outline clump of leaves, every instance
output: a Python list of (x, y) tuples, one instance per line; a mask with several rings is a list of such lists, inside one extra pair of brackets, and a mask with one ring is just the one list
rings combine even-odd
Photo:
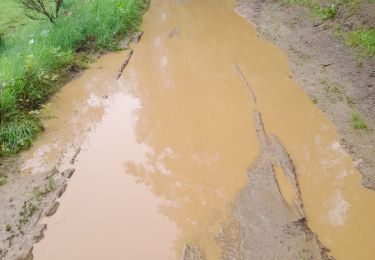
[(43, 195), (43, 192), (41, 191), (39, 187), (34, 187), (33, 191), (33, 195), (36, 200), (39, 201), (40, 201)]
[(351, 119), (352, 127), (355, 129), (359, 129), (368, 130), (368, 127), (366, 123), (363, 118), (362, 119), (358, 112), (354, 111), (352, 111), (352, 121)]
[(356, 30), (350, 32), (346, 34), (345, 41), (348, 46), (361, 49), (363, 53), (363, 55), (373, 57), (375, 54), (375, 28), (368, 29), (364, 28)]
[(8, 232), (12, 231), (12, 226), (10, 224), (6, 224), (5, 226), (5, 230)]
[(311, 14), (312, 16), (322, 20), (332, 19), (335, 18), (335, 17), (337, 13), (337, 8), (335, 4), (332, 4), (326, 7), (321, 7), (320, 5), (316, 4), (311, 7)]
[(45, 188), (43, 193), (46, 194), (52, 191), (56, 188), (56, 184), (55, 181), (52, 176), (49, 176), (47, 179), (47, 183), (45, 184)]
[(4, 125), (0, 125), (0, 156), (8, 155), (20, 151), (21, 149), (29, 147), (37, 132), (41, 131), (42, 127), (39, 122), (31, 117), (27, 118), (19, 118), (8, 124)]
[(52, 191), (56, 188), (56, 184), (55, 181), (52, 176), (50, 176), (45, 180), (47, 180), (45, 184), (43, 189), (42, 189), (39, 187), (34, 187), (32, 193), (34, 198), (38, 201), (40, 201), (44, 195), (45, 195)]

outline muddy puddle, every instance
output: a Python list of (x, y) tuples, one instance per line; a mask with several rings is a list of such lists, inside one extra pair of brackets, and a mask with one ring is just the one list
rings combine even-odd
[[(34, 259), (180, 259), (186, 245), (198, 245), (207, 259), (220, 259), (223, 240), (219, 242), (223, 227), (233, 222), (233, 212), (238, 194), (248, 183), (247, 173), (259, 153), (259, 144), (253, 122), (253, 113), (255, 109), (261, 113), (266, 132), (274, 134), (285, 147), (295, 165), (307, 220), (312, 230), (337, 259), (375, 259), (375, 250), (372, 237), (375, 232), (375, 193), (361, 187), (359, 174), (350, 158), (340, 146), (334, 127), (312, 103), (293, 81), (285, 54), (266, 41), (257, 37), (254, 28), (234, 12), (232, 1), (218, 0), (163, 1), (154, 0), (143, 24), (144, 34), (141, 41), (135, 46), (132, 58), (119, 79), (114, 78), (128, 51), (105, 55), (79, 78), (66, 85), (51, 101), (51, 113), (54, 117), (45, 122), (47, 130), (36, 143), (32, 150), (24, 154), (25, 162), (22, 168), (24, 172), (35, 174), (43, 169), (57, 165), (61, 169), (71, 167), (69, 159), (81, 147), (74, 166), (76, 172), (60, 202), (61, 206), (55, 215), (45, 220), (48, 225), (44, 240), (34, 246)], [(295, 199), (277, 167), (276, 177), (287, 202), (292, 203)]]

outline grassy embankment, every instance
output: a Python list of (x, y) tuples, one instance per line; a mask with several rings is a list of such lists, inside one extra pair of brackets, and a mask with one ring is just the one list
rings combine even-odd
[[(353, 49), (353, 52), (358, 61), (358, 65), (361, 66), (363, 59), (372, 59), (375, 55), (375, 25), (370, 23), (375, 20), (375, 0), (280, 0), (287, 4), (295, 4), (305, 6), (309, 11), (312, 18), (318, 22), (317, 25), (322, 24), (326, 28), (333, 27), (334, 35), (344, 42), (347, 46)], [(350, 97), (344, 95), (347, 105), (352, 109), (351, 118), (351, 126), (355, 129), (359, 129), (368, 131), (369, 129), (364, 119), (360, 116), (359, 112), (355, 109)], [(338, 93), (334, 90), (342, 89), (337, 87), (333, 89), (329, 87), (329, 92), (334, 92), (342, 97), (342, 93)], [(374, 12), (367, 12), (367, 9), (372, 9)], [(313, 99), (313, 103), (317, 103), (317, 99)]]
[(88, 52), (99, 52), (105, 50), (116, 50), (116, 42), (127, 34), (137, 30), (141, 22), (143, 13), (149, 0), (89, 0), (85, 1), (73, 0), (65, 0), (59, 17), (54, 24), (48, 22), (31, 20), (22, 15), (22, 10), (15, 4), (15, 0), (1, 0), (0, 5), (0, 132), (0, 158), (16, 153), (30, 145), (38, 132), (42, 130), (40, 121), (43, 109), (50, 96), (64, 83), (72, 72), (84, 68), (88, 59)]

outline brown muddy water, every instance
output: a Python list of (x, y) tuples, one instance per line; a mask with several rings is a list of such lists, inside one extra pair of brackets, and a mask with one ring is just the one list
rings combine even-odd
[[(22, 170), (34, 174), (57, 164), (60, 169), (69, 168), (69, 159), (78, 147), (83, 147), (75, 164), (76, 172), (60, 201), (61, 205), (55, 216), (45, 219), (48, 229), (43, 240), (34, 246), (34, 259), (179, 259), (186, 243), (199, 244), (208, 259), (220, 259), (220, 249), (216, 241), (222, 226), (233, 218), (232, 207), (237, 194), (247, 183), (246, 172), (258, 154), (259, 146), (252, 120), (253, 109), (257, 109), (262, 115), (266, 131), (277, 136), (289, 152), (296, 168), (308, 224), (337, 259), (375, 259), (374, 235), (375, 231), (375, 193), (361, 187), (359, 173), (354, 167), (350, 157), (341, 148), (333, 125), (310, 101), (293, 80), (285, 54), (271, 44), (257, 36), (254, 28), (233, 12), (234, 2), (224, 0), (153, 0), (143, 23), (144, 37), (134, 48), (133, 57), (119, 80), (114, 79), (118, 69), (127, 55), (127, 51), (104, 56), (79, 78), (66, 85), (51, 101), (51, 112), (54, 118), (45, 121), (47, 131), (38, 140), (32, 150), (24, 154), (25, 160)], [(237, 70), (238, 65), (257, 99), (255, 103)], [(277, 176), (279, 183), (284, 182)], [(290, 196), (285, 200), (292, 201)]]

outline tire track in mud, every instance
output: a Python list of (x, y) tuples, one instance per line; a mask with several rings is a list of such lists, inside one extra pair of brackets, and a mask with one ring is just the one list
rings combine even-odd
[[(248, 171), (248, 185), (239, 192), (233, 207), (234, 218), (232, 223), (223, 225), (223, 230), (217, 239), (221, 247), (222, 258), (226, 260), (237, 259), (318, 259), (331, 260), (335, 258), (328, 255), (329, 249), (325, 247), (307, 225), (299, 186), (294, 165), (288, 153), (275, 135), (271, 134), (267, 135), (263, 123), (261, 113), (255, 109), (253, 113), (254, 125), (260, 146), (259, 156)], [(182, 260), (201, 260), (206, 259), (204, 252), (198, 243), (186, 243), (182, 253)], [(256, 96), (238, 64), (236, 64), (236, 69), (241, 80), (249, 92), (249, 96), (256, 107)]]

